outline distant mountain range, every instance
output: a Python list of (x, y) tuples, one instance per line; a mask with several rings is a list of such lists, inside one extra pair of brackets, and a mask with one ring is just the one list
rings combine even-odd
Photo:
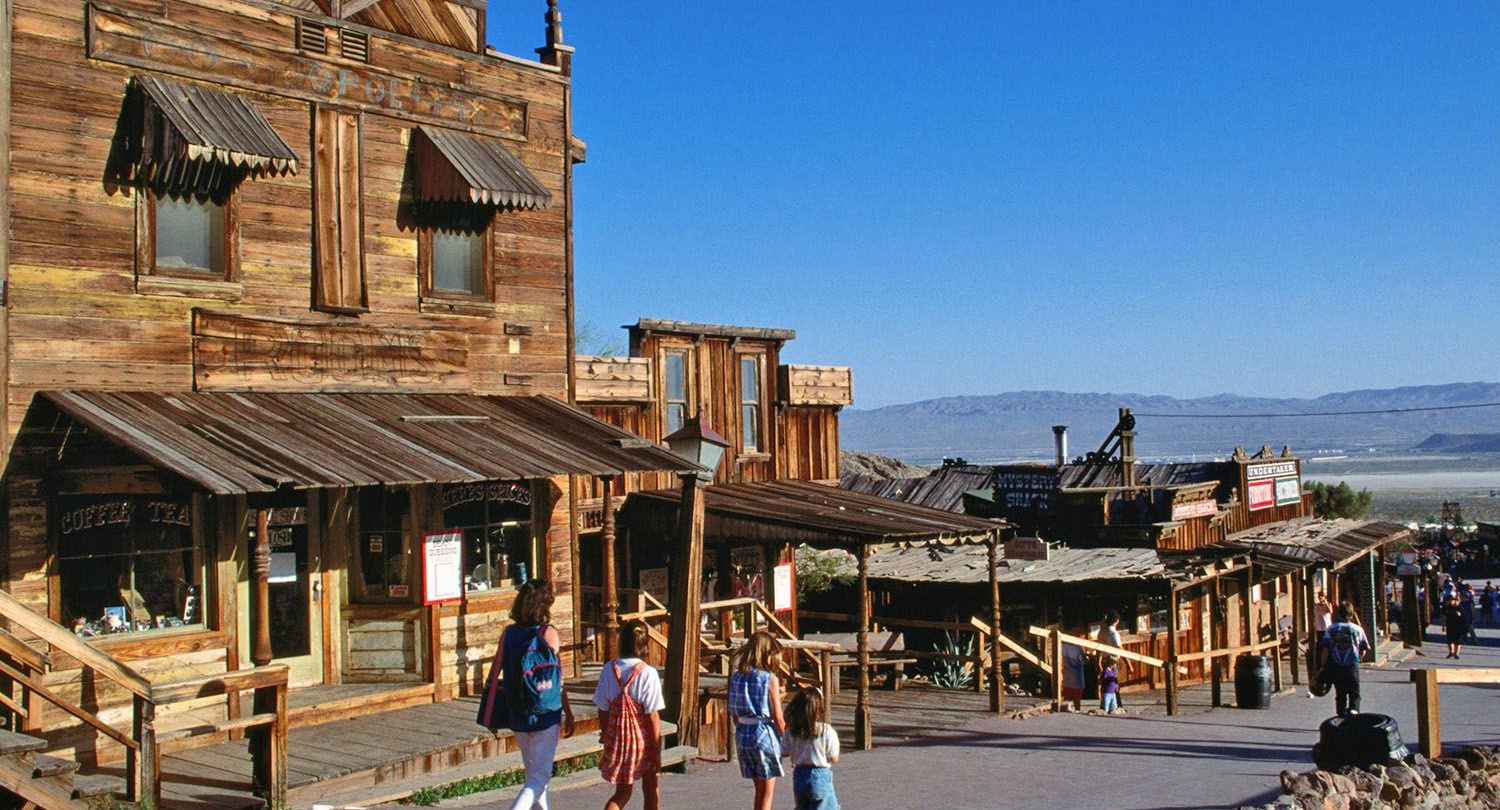
[[(972, 462), (1053, 458), (1052, 424), (1068, 425), (1070, 458), (1098, 448), (1116, 424), (1118, 407), (1131, 407), (1137, 418), (1136, 455), (1143, 459), (1221, 458), (1240, 445), (1253, 452), (1263, 445), (1290, 446), (1301, 456), (1400, 451), (1477, 453), (1500, 451), (1500, 407), (1454, 407), (1500, 403), (1500, 383), (1456, 383), (1334, 393), (1311, 399), (1282, 399), (1226, 394), (1187, 400), (1161, 395), (1025, 391), (992, 395), (949, 397), (866, 410), (846, 409), (840, 417), (841, 444), (844, 450), (875, 452), (919, 464), (931, 464), (944, 457), (961, 456)], [(1450, 408), (1402, 413), (1398, 411), (1434, 407)]]

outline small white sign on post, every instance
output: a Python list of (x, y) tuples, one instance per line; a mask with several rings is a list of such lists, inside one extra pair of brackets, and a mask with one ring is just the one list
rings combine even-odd
[(783, 563), (775, 566), (773, 573), (773, 603), (772, 608), (774, 612), (792, 611), (794, 605), (793, 592), (793, 563)]
[(422, 544), (423, 602), (428, 605), (459, 600), (463, 598), (463, 580), (462, 557), (463, 535), (460, 530), (445, 530), (436, 532), (423, 533)]

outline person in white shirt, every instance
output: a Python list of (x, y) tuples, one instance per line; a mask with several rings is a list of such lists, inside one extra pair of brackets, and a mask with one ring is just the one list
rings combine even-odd
[(831, 766), (839, 761), (840, 755), (839, 739), (836, 730), (827, 722), (827, 705), (821, 691), (815, 687), (799, 691), (792, 699), (786, 710), (786, 729), (783, 742), (783, 752), (790, 760), (793, 767), (793, 794), (797, 810), (840, 810), (831, 776)]
[(635, 781), (641, 781), (645, 810), (659, 810), (658, 776), (660, 769), (661, 738), (660, 711), (665, 707), (659, 676), (655, 669), (637, 657), (637, 651), (645, 646), (649, 630), (644, 623), (637, 620), (628, 622), (620, 629), (619, 646), (620, 657), (606, 664), (600, 675), (593, 699), (599, 710), (601, 742), (604, 748), (600, 758), (599, 769), (604, 779), (615, 786), (615, 791), (606, 804), (605, 810), (620, 810), (629, 802)]

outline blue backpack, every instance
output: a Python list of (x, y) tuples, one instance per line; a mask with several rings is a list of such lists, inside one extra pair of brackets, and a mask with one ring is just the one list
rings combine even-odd
[(507, 684), (504, 690), (512, 718), (535, 718), (541, 715), (562, 710), (562, 688), (560, 662), (557, 652), (547, 642), (544, 636), (545, 628), (540, 626), (529, 641), (519, 664), (520, 680), (519, 684)]

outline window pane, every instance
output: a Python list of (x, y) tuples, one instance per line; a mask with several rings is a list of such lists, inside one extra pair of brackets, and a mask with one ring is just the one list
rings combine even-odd
[(406, 528), (409, 502), (406, 490), (390, 491), (380, 487), (370, 487), (361, 491), (359, 517), (360, 533), (358, 538), (363, 596), (405, 599), (410, 597), (409, 558), (405, 548)]
[(665, 373), (666, 397), (667, 402), (685, 402), (686, 398), (685, 381), (685, 354), (674, 352), (666, 355), (666, 369)]
[(754, 450), (759, 448), (759, 410), (757, 406), (744, 404), (741, 408), (741, 420), (742, 446), (744, 450)]
[(224, 271), (224, 215), (222, 205), (190, 199), (175, 199), (162, 195), (156, 199), (156, 248), (155, 265), (158, 270), (167, 270), (222, 275)]
[(741, 396), (742, 402), (751, 403), (759, 403), (759, 398), (758, 390), (759, 386), (758, 363), (755, 358), (745, 357), (740, 360), (741, 382)]
[(665, 432), (669, 435), (679, 430), (684, 426), (685, 422), (686, 406), (682, 404), (668, 404), (666, 408), (666, 419)]
[(464, 537), (465, 590), (470, 592), (513, 587), (520, 584), (523, 574), (528, 578), (535, 576), (532, 554), (530, 513), (531, 491), (523, 482), (491, 482), (448, 485), (443, 490), (444, 527), (461, 530)]
[(56, 524), (58, 581), (64, 622), (80, 637), (184, 627), (201, 623), (201, 571), (193, 541), (189, 502), (162, 495), (144, 496), (117, 496), (60, 497)]
[(483, 239), (481, 233), (467, 233), (435, 231), (432, 238), (432, 287), (435, 291), (452, 292), (475, 295), (484, 295), (483, 282)]

